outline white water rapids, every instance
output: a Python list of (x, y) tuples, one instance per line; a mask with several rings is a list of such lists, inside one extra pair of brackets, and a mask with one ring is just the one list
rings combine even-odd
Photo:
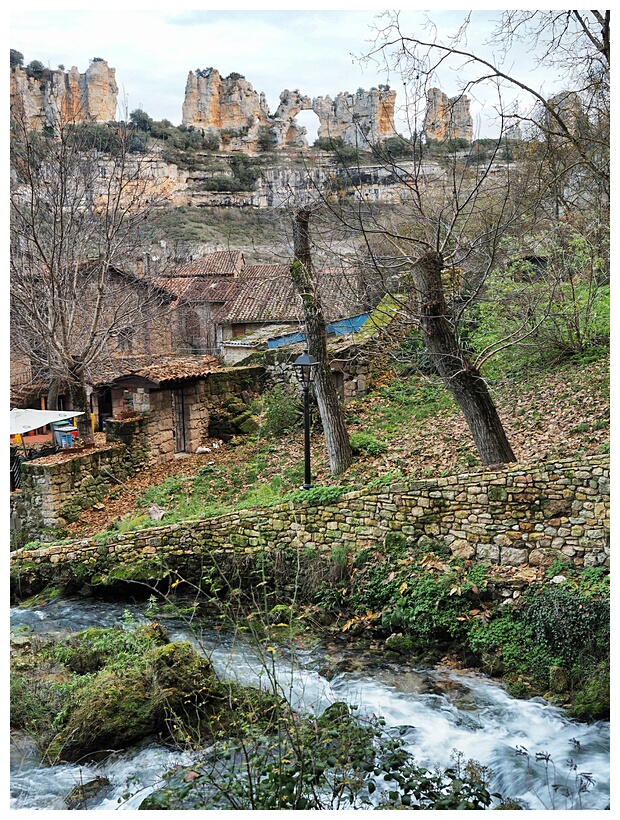
[[(286, 652), (267, 653), (280, 686), (295, 707), (319, 713), (336, 700), (358, 706), (359, 714), (383, 716), (388, 728), (397, 729), (420, 766), (450, 765), (454, 749), (492, 769), (491, 791), (520, 800), (528, 810), (605, 809), (609, 807), (610, 779), (610, 727), (608, 722), (585, 724), (569, 719), (562, 710), (548, 705), (541, 699), (515, 700), (498, 685), (478, 675), (446, 670), (418, 670), (401, 661), (366, 665), (353, 662), (336, 665), (332, 673), (322, 675), (330, 656), (315, 650), (300, 650), (293, 665)], [(147, 795), (159, 786), (161, 776), (177, 764), (190, 764), (190, 756), (151, 742), (114, 754), (99, 764), (43, 766), (33, 746), (24, 737), (12, 737), (11, 760), (11, 809), (60, 810), (68, 808), (65, 799), (75, 786), (102, 776), (111, 782), (87, 805), (90, 810), (136, 810)], [(62, 599), (40, 607), (11, 610), (11, 634), (62, 634), (94, 626), (110, 626), (120, 623), (124, 610), (142, 619), (141, 608), (118, 604)], [(189, 640), (206, 652), (219, 676), (254, 685), (265, 675), (265, 662), (242, 639), (210, 630), (199, 639), (174, 621), (165, 627), (172, 640)], [(588, 772), (596, 782), (587, 792), (577, 795), (575, 773)], [(549, 753), (555, 772), (547, 778), (544, 763), (534, 760), (537, 753)], [(565, 784), (570, 794), (550, 787), (553, 782)], [(570, 759), (576, 763), (575, 772), (566, 764)], [(517, 748), (525, 748), (530, 755), (517, 754)], [(134, 794), (128, 799), (122, 796), (129, 790)], [(128, 777), (134, 785), (127, 789)]]

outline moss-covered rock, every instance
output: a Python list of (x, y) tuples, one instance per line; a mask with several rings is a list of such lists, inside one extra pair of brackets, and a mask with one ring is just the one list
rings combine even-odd
[(122, 638), (112, 639), (113, 630), (88, 630), (63, 644), (60, 653), (67, 667), (79, 676), (63, 711), (55, 717), (54, 724), (63, 724), (47, 747), (46, 756), (49, 762), (76, 761), (92, 757), (105, 750), (123, 748), (156, 733), (166, 738), (185, 739), (192, 730), (202, 731), (203, 722), (209, 723), (214, 712), (221, 707), (222, 699), (221, 687), (208, 660), (199, 655), (189, 643), (162, 643), (166, 637), (157, 625), (152, 624), (135, 630), (131, 646), (124, 646)]
[(563, 693), (568, 691), (570, 687), (570, 675), (568, 671), (565, 667), (557, 665), (550, 666), (549, 675), (549, 688), (552, 693)]
[(82, 761), (103, 751), (124, 748), (156, 732), (160, 727), (155, 706), (155, 692), (152, 682), (144, 671), (133, 669), (124, 670), (103, 670), (88, 680), (75, 694), (67, 708), (66, 724), (56, 735), (46, 751), (46, 757), (51, 764), (61, 761)]
[(96, 777), (93, 780), (80, 784), (73, 788), (69, 795), (64, 799), (68, 809), (72, 810), (81, 809), (87, 809), (90, 800), (99, 796), (102, 791), (110, 785), (110, 781), (104, 777)]
[(386, 638), (385, 642), (385, 646), (389, 651), (404, 655), (410, 653), (413, 648), (413, 641), (411, 637), (400, 633), (393, 633)]
[(582, 687), (573, 693), (572, 701), (569, 711), (572, 717), (581, 720), (610, 720), (610, 675), (609, 664), (603, 664), (590, 674)]

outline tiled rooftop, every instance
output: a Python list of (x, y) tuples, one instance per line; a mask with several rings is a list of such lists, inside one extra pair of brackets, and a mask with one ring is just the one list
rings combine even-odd
[(157, 287), (165, 290), (179, 299), (189, 302), (203, 302), (222, 303), (226, 302), (235, 296), (239, 289), (239, 278), (190, 276), (174, 276), (176, 277), (154, 279), (153, 282)]
[(166, 278), (175, 277), (220, 276), (238, 276), (244, 268), (244, 257), (242, 251), (217, 251), (179, 265), (167, 272)]
[(197, 378), (220, 369), (220, 364), (217, 358), (210, 356), (191, 356), (189, 357), (168, 357), (163, 360), (161, 358), (156, 362), (142, 358), (126, 359), (121, 366), (117, 365), (114, 373), (107, 374), (105, 379), (98, 384), (108, 384), (117, 379), (129, 376), (138, 376), (159, 383), (189, 378)]
[[(289, 263), (280, 265), (252, 265), (245, 268), (240, 279), (239, 292), (220, 313), (220, 321), (231, 323), (274, 322), (297, 322), (303, 320), (303, 312), (302, 301), (291, 280)], [(352, 270), (344, 271), (333, 269), (324, 269), (317, 272), (319, 287), (325, 318), (328, 321), (352, 315), (360, 311), (360, 302), (358, 297), (357, 282)]]

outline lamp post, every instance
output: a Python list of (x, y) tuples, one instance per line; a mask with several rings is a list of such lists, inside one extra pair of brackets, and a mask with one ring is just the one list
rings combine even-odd
[(310, 457), (310, 430), (309, 407), (309, 389), (314, 373), (314, 367), (319, 363), (316, 359), (308, 353), (306, 348), (301, 355), (296, 359), (293, 365), (297, 370), (298, 376), (303, 388), (304, 396), (304, 445), (305, 467), (305, 481), (302, 489), (310, 489), (312, 485), (311, 480)]

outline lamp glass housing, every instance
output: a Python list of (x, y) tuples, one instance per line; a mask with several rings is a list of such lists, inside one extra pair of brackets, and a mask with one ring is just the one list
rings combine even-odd
[(293, 363), (293, 365), (297, 370), (301, 383), (308, 386), (312, 380), (314, 372), (314, 367), (319, 363), (314, 357), (310, 355), (306, 348), (297, 358)]

